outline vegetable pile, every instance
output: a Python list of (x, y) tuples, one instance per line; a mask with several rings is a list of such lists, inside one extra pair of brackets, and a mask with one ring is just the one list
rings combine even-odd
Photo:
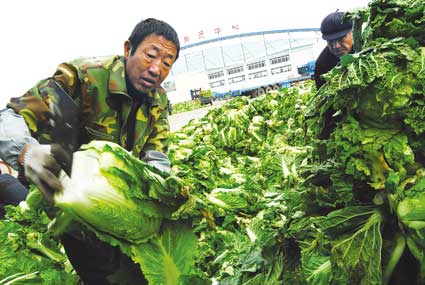
[(37, 203), (37, 195), (29, 195), (27, 203), (23, 202), (18, 207), (7, 206), (7, 213), (4, 219), (0, 220), (0, 238), (1, 242), (0, 253), (0, 284), (63, 284), (67, 285), (78, 284), (79, 278), (73, 270), (63, 251), (61, 244), (53, 237), (52, 232), (46, 228), (50, 220), (44, 212), (34, 211), (26, 204)]
[(303, 116), (314, 90), (312, 82), (307, 82), (298, 86), (251, 100), (246, 97), (237, 97), (219, 109), (211, 110), (205, 117), (192, 121), (181, 130), (174, 133), (169, 153), (173, 163), (172, 172), (191, 185), (188, 201), (174, 214), (192, 217), (198, 238), (198, 247), (197, 266), (206, 273), (207, 277), (222, 284), (273, 284), (282, 282), (282, 274), (288, 269), (284, 263), (285, 256), (282, 251), (286, 242), (283, 234), (290, 220), (304, 216), (302, 209), (303, 197), (301, 188), (304, 178), (300, 176), (302, 169), (307, 168), (313, 163), (313, 148), (310, 144), (315, 140), (312, 132), (302, 128)]
[[(137, 159), (116, 144), (93, 141), (75, 154), (72, 180), (65, 180), (65, 192), (55, 195), (56, 206), (60, 209), (50, 230), (57, 234), (73, 226), (72, 219), (92, 232), (100, 239), (116, 246), (138, 263), (150, 284), (233, 284), (425, 284), (425, 37), (425, 2), (417, 0), (373, 0), (367, 8), (348, 13), (355, 23), (356, 53), (342, 57), (340, 64), (325, 75), (326, 83), (317, 91), (311, 81), (252, 99), (238, 96), (219, 108), (211, 110), (204, 118), (194, 120), (172, 135), (168, 154), (172, 162), (171, 174), (162, 173)], [(69, 284), (66, 278), (75, 278), (60, 257), (60, 245), (28, 231), (18, 216), (0, 222), (0, 233), (6, 241), (5, 252), (23, 253), (41, 253), (49, 258), (58, 257), (48, 268), (61, 268), (58, 281), (42, 280), (40, 284)], [(41, 267), (20, 268), (16, 266), (0, 267), (4, 285), (14, 278), (45, 278)], [(45, 241), (54, 252), (35, 248), (35, 241)], [(40, 203), (30, 202), (33, 197), (26, 202), (36, 210)], [(45, 222), (37, 231), (47, 232)], [(2, 262), (10, 257), (3, 254)], [(125, 283), (124, 277), (116, 283)]]
[(172, 105), (173, 109), (173, 114), (182, 113), (182, 112), (186, 112), (202, 108), (205, 106), (201, 105), (201, 104), (200, 100), (190, 100), (192, 101), (187, 101), (176, 103)]
[(198, 239), (197, 266), (214, 282), (221, 284), (370, 284), (396, 283), (405, 284), (425, 283), (425, 154), (424, 150), (425, 82), (425, 41), (421, 32), (425, 29), (425, 2), (410, 0), (377, 0), (370, 3), (368, 8), (349, 14), (358, 25), (367, 18), (366, 29), (354, 31), (363, 38), (358, 53), (342, 57), (340, 65), (325, 76), (327, 83), (316, 93), (312, 86), (300, 86), (254, 99), (237, 98), (220, 108), (209, 112), (204, 118), (192, 121), (181, 130), (175, 133), (169, 152), (173, 164), (172, 173), (190, 184), (189, 200), (176, 212), (180, 215), (192, 216)]

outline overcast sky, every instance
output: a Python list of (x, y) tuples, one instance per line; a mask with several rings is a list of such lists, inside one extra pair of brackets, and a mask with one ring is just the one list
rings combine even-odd
[(39, 80), (51, 75), (59, 63), (83, 56), (92, 56), (118, 54), (123, 54), (123, 44), (136, 24), (142, 19), (153, 17), (166, 21), (174, 27), (178, 33), (182, 45), (199, 41), (199, 32), (203, 32), (205, 39), (231, 34), (268, 30), (298, 28), (318, 28), (322, 19), (328, 14), (338, 9), (342, 11), (367, 6), (368, 0), (301, 0), (281, 1), (263, 0), (259, 1), (237, 0), (164, 0), (160, 1), (110, 0), (74, 0), (70, 1), (56, 0), (7, 0), (0, 2), (0, 22), (1, 40), (0, 49), (2, 66), (0, 70), (0, 82), (1, 86), (0, 109), (5, 105), (9, 98), (19, 96), (34, 85)]

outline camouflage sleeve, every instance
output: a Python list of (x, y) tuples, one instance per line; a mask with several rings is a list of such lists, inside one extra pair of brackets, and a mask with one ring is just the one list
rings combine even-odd
[(49, 104), (51, 100), (53, 90), (49, 87), (48, 83), (50, 80), (54, 80), (60, 83), (70, 96), (74, 98), (78, 97), (79, 83), (77, 72), (69, 65), (65, 64), (60, 64), (53, 76), (40, 81), (32, 88), (20, 97), (12, 98), (8, 104), (7, 107), (12, 109), (23, 117), (31, 132), (32, 136), (38, 139), (45, 138), (48, 142), (49, 132), (49, 123), (50, 113)]
[(143, 149), (143, 151), (153, 150), (165, 153), (167, 153), (168, 147), (168, 141), (170, 133), (170, 128), (168, 118), (167, 110), (168, 109), (164, 108), (161, 113), (158, 119), (153, 127), (153, 129)]

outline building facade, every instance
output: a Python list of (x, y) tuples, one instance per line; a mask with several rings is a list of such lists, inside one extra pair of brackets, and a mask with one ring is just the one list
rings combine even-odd
[(169, 75), (162, 85), (167, 91), (171, 102), (175, 103), (190, 100), (190, 89), (209, 89), (213, 92), (221, 93), (233, 90), (242, 90), (268, 84), (272, 84), (299, 76), (297, 67), (315, 59), (326, 44), (321, 38), (321, 34), (319, 28), (309, 28), (307, 29), (298, 29), (276, 30), (239, 34), (212, 39), (193, 44), (182, 46), (179, 58), (174, 65)]

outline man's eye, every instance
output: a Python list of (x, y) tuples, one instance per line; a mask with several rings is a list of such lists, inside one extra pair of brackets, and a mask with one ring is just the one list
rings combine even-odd
[(163, 64), (167, 67), (171, 67), (171, 64), (167, 62), (163, 62)]
[(155, 58), (155, 55), (147, 53), (149, 54), (146, 55), (150, 58)]

